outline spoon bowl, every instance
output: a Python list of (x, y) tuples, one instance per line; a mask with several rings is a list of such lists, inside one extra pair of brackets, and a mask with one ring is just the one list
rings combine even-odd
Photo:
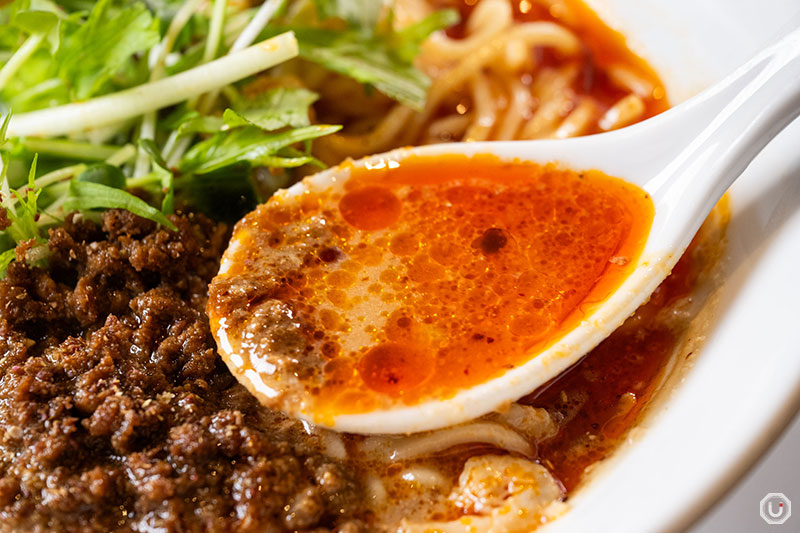
[[(340, 431), (359, 433), (410, 433), (441, 428), (473, 419), (518, 400), (568, 369), (622, 324), (651, 294), (670, 273), (710, 210), (761, 149), (800, 113), (800, 29), (758, 55), (726, 79), (683, 104), (645, 122), (610, 133), (565, 140), (455, 143), (400, 149), (348, 163), (317, 174), (277, 194), (277, 200), (291, 200), (309, 192), (341, 187), (354, 168), (378, 168), (399, 165), (408, 157), (436, 157), (454, 154), (472, 157), (487, 153), (507, 162), (554, 163), (577, 171), (593, 169), (622, 179), (643, 189), (651, 198), (656, 212), (647, 241), (629, 274), (616, 291), (586, 313), (581, 321), (542, 352), (532, 354), (526, 362), (496, 377), (443, 399), (425, 400), (418, 404), (324, 418), (302, 407), (288, 414)], [(230, 345), (219, 330), (215, 334), (222, 350), (230, 352)], [(229, 267), (223, 259), (222, 271)], [(250, 383), (252, 391), (260, 386)]]

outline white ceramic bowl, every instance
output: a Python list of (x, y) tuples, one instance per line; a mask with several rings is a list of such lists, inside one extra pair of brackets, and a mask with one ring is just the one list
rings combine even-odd
[[(731, 190), (732, 215), (724, 261), (725, 279), (710, 330), (699, 354), (681, 382), (660, 394), (670, 397), (658, 402), (617, 453), (594, 470), (591, 480), (570, 499), (571, 511), (542, 530), (548, 533), (585, 531), (620, 532), (683, 531), (739, 479), (777, 436), (800, 406), (800, 267), (800, 121), (795, 121), (756, 159)], [(628, 36), (629, 44), (655, 67), (666, 83), (671, 100), (675, 105), (727, 74), (767, 44), (800, 25), (800, 2), (787, 0), (589, 0), (605, 20)]]

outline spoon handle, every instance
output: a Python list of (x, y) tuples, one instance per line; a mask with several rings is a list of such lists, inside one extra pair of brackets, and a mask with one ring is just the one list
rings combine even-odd
[(706, 120), (707, 124), (695, 138), (660, 172), (644, 187), (654, 195), (661, 198), (669, 214), (664, 221), (662, 243), (670, 248), (681, 243), (686, 244), (718, 200), (750, 163), (773, 138), (800, 114), (800, 28), (759, 54), (684, 110), (689, 120)]

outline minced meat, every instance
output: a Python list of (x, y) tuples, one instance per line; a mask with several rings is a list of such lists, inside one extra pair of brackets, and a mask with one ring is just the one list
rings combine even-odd
[(229, 229), (200, 216), (188, 215), (171, 217), (180, 230), (173, 233), (124, 211), (106, 211), (101, 226), (71, 216), (64, 226), (50, 231), (50, 255), (47, 269), (14, 262), (0, 288), (0, 531), (225, 531), (364, 530), (368, 527), (359, 513), (362, 490), (346, 466), (321, 454), (299, 424), (266, 410), (234, 380), (216, 353), (204, 311), (209, 280), (216, 274)]

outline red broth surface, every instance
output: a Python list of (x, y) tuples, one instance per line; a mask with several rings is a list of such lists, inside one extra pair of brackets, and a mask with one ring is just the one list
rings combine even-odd
[[(644, 244), (653, 218), (653, 203), (641, 189), (596, 171), (581, 172), (529, 163), (506, 163), (489, 156), (414, 157), (382, 168), (353, 168), (342, 192), (307, 193), (300, 199), (278, 196), (245, 218), (237, 227), (231, 240), (240, 243), (229, 256), (229, 267), (212, 284), (209, 312), (213, 328), (239, 349), (241, 365), (227, 359), (234, 372), (254, 372), (275, 391), (305, 392), (314, 397), (314, 413), (356, 413), (398, 404), (411, 405), (424, 400), (448, 397), (523, 364), (575, 326), (585, 316), (586, 306), (604, 300), (624, 280)], [(265, 306), (280, 309), (284, 331), (256, 327)], [(243, 302), (231, 287), (260, 283), (253, 278), (261, 276), (260, 286)], [(291, 337), (291, 350), (301, 350), (302, 357), (285, 358), (286, 343), (274, 340)], [(282, 404), (280, 392), (271, 403)]]

